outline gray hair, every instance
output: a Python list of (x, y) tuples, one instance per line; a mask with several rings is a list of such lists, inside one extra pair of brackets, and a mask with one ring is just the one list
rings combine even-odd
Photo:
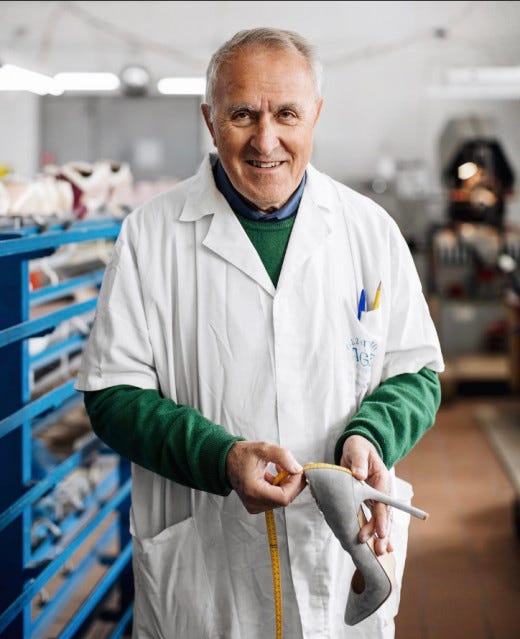
[(216, 81), (221, 65), (239, 50), (243, 48), (259, 45), (274, 49), (284, 49), (296, 51), (301, 54), (307, 63), (312, 74), (316, 93), (316, 99), (321, 98), (322, 66), (318, 58), (314, 47), (304, 38), (296, 32), (272, 28), (256, 28), (238, 32), (229, 40), (222, 45), (213, 55), (208, 66), (206, 76), (206, 103), (212, 107), (213, 103)]

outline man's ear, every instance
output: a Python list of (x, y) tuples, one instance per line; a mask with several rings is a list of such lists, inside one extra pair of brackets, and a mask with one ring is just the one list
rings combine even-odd
[(214, 145), (216, 146), (213, 123), (211, 117), (211, 108), (209, 104), (203, 103), (201, 105), (201, 109), (204, 119), (206, 125), (211, 135)]
[(313, 126), (315, 126), (320, 116), (323, 105), (323, 98), (320, 98), (317, 103), (316, 108), (316, 112), (314, 121)]

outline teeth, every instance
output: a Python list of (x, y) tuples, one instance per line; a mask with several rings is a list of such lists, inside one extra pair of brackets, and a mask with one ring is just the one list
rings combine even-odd
[(254, 160), (249, 162), (255, 167), (262, 168), (272, 168), (280, 165), (282, 163), (280, 162), (266, 162), (254, 161)]

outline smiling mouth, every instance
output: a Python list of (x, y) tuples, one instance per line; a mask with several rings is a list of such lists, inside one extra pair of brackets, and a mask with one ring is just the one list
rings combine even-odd
[(277, 161), (263, 162), (254, 160), (250, 160), (246, 162), (252, 166), (256, 168), (274, 168), (279, 166), (284, 162), (282, 161)]

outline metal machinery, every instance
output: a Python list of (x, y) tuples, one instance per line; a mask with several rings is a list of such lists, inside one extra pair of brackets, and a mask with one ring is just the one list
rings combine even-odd
[[(494, 134), (492, 122), (470, 118), (450, 120), (440, 137), (440, 156), (443, 172), (442, 177), (447, 190), (446, 222), (432, 228), (428, 243), (429, 300), (433, 318), (436, 322), (446, 362), (443, 395), (448, 397), (460, 382), (481, 382), (506, 384), (513, 393), (520, 393), (520, 229), (507, 222), (506, 209), (507, 199), (513, 190), (514, 174), (502, 146)], [(518, 492), (513, 504), (513, 516), (516, 535), (520, 537), (520, 494), (515, 472), (510, 471), (512, 482)], [(506, 467), (518, 465), (511, 454), (504, 463)]]
[(470, 118), (450, 120), (440, 137), (440, 156), (443, 172), (442, 177), (447, 190), (446, 222), (431, 228), (428, 244), (428, 283), (432, 312), (438, 329), (450, 379), (454, 383), (467, 381), (478, 382), (509, 382), (511, 376), (508, 360), (508, 330), (503, 299), (506, 288), (518, 286), (520, 257), (520, 230), (507, 223), (505, 214), (508, 195), (512, 193), (514, 174), (500, 143), (493, 134), (492, 122)]
[[(0, 387), (3, 394), (0, 417), (0, 567), (0, 635), (6, 639), (37, 639), (51, 636), (63, 639), (81, 636), (109, 594), (119, 585), (119, 601), (112, 639), (121, 637), (131, 617), (131, 546), (128, 529), (130, 478), (129, 466), (105, 448), (81, 418), (82, 395), (73, 389), (76, 363), (88, 333), (97, 300), (96, 294), (103, 275), (104, 260), (93, 260), (88, 268), (72, 271), (70, 253), (88, 245), (105, 242), (108, 248), (119, 232), (121, 221), (108, 218), (78, 222), (47, 221), (44, 226), (25, 221), (0, 228), (0, 264), (2, 271), (0, 286)], [(33, 265), (39, 262), (39, 273), (60, 274), (37, 285)], [(73, 412), (75, 435), (63, 428), (63, 421)]]

